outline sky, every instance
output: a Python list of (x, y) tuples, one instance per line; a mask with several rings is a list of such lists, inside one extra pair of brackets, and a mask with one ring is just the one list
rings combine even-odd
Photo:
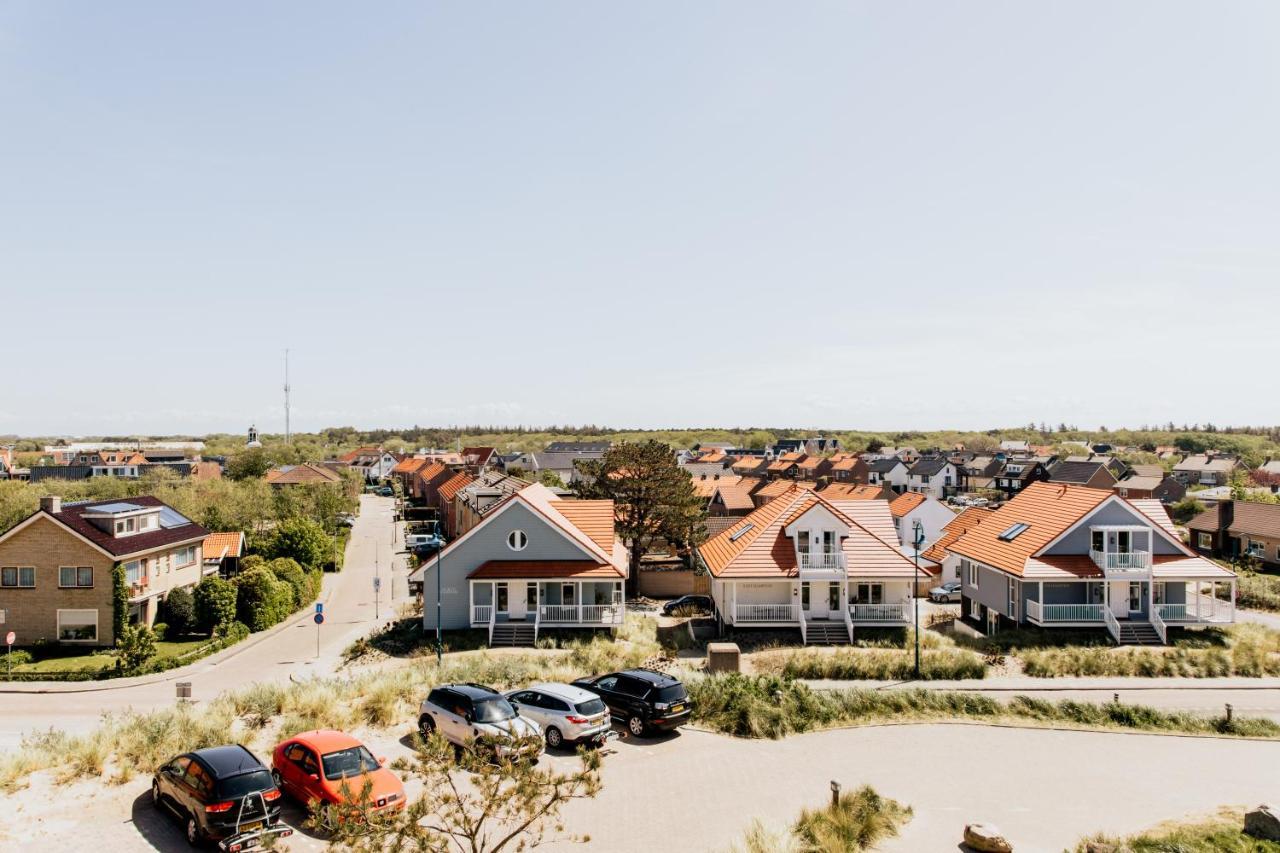
[(293, 430), (452, 424), (976, 429), (1039, 422), (1115, 427), (1172, 422), (1280, 423), (1280, 109), (1280, 4), (1273, 2), (648, 2), (112, 3), (0, 0), (0, 433), (82, 435), (283, 431), (282, 352), (290, 348)]

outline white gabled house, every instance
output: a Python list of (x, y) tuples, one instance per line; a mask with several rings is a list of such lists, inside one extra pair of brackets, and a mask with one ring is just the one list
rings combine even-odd
[(599, 628), (617, 630), (625, 616), (624, 584), (630, 559), (625, 545), (614, 533), (614, 506), (612, 501), (563, 499), (541, 484), (529, 484), (490, 507), (481, 520), (410, 575), (410, 587), (422, 591), (425, 630), (434, 631), (439, 611), (442, 629), (484, 628), (492, 645), (534, 644), (540, 632), (549, 628)]
[(953, 541), (946, 550), (959, 557), (963, 615), (996, 631), (1002, 624), (1106, 628), (1116, 643), (1168, 642), (1168, 628), (1232, 623), (1235, 616), (1236, 574), (1193, 552), (1181, 541), (1164, 507), (1156, 499), (1125, 499), (1108, 490), (1038, 481)]
[(907, 490), (910, 481), (908, 465), (898, 456), (868, 460), (868, 484), (879, 486), (887, 486), (895, 492), (901, 493)]
[(908, 624), (915, 567), (901, 552), (886, 500), (829, 500), (802, 486), (794, 486), (698, 547), (699, 555), (711, 576), (712, 595), (721, 624), (735, 628), (796, 628), (804, 642), (850, 642), (857, 626), (902, 626)]

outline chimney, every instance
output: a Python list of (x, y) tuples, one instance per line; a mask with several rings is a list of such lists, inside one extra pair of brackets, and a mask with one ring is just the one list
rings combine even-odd
[(40, 509), (51, 514), (59, 514), (61, 510), (61, 500), (60, 496), (45, 496), (40, 499)]
[(1223, 539), (1219, 542), (1219, 547), (1223, 547), (1225, 544), (1225, 533), (1234, 521), (1234, 499), (1226, 499), (1218, 501), (1218, 526), (1219, 532), (1224, 534)]

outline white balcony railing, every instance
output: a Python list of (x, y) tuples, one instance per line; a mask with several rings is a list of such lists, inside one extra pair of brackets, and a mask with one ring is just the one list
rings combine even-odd
[(840, 552), (799, 552), (799, 568), (801, 572), (814, 571), (845, 571), (845, 555)]
[(856, 624), (861, 623), (879, 623), (904, 624), (912, 621), (908, 602), (896, 602), (894, 603), (880, 603), (876, 604), (854, 603), (849, 604), (848, 609), (851, 621)]
[(1028, 619), (1033, 622), (1039, 623), (1066, 622), (1103, 622), (1105, 606), (1101, 604), (1043, 604), (1033, 601), (1028, 601), (1026, 610)]
[(1231, 600), (1223, 600), (1204, 595), (1192, 594), (1184, 604), (1161, 604), (1156, 606), (1159, 616), (1166, 622), (1215, 623), (1234, 623), (1234, 608)]
[(625, 610), (621, 604), (606, 605), (592, 604), (569, 605), (542, 605), (539, 609), (540, 623), (545, 624), (569, 624), (614, 625), (622, 624)]
[(1123, 573), (1127, 572), (1144, 573), (1150, 569), (1150, 553), (1146, 551), (1116, 552), (1104, 552), (1090, 549), (1090, 556), (1098, 567), (1109, 573)]
[(799, 621), (799, 606), (792, 604), (739, 604), (735, 606), (734, 624), (775, 622), (782, 623), (793, 623)]
[(491, 621), (492, 605), (473, 605), (472, 610), (472, 624), (486, 624)]

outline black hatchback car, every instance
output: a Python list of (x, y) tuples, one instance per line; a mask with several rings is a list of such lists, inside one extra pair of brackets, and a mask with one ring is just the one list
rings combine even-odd
[(691, 594), (681, 596), (665, 603), (662, 608), (662, 614), (670, 616), (679, 613), (691, 612), (701, 614), (713, 612), (711, 596)]
[(624, 721), (630, 734), (642, 736), (655, 730), (671, 730), (687, 722), (691, 715), (693, 704), (683, 684), (678, 680), (666, 674), (646, 669), (632, 669), (618, 672), (574, 680), (573, 685), (600, 695), (614, 718)]
[(269, 771), (253, 753), (242, 745), (226, 745), (197, 750), (176, 757), (158, 769), (153, 778), (152, 791), (153, 804), (169, 811), (183, 821), (186, 838), (191, 845), (197, 846), (206, 841), (216, 841), (220, 849), (233, 853), (259, 846), (267, 836), (289, 836), (294, 830), (280, 823), (280, 793)]

